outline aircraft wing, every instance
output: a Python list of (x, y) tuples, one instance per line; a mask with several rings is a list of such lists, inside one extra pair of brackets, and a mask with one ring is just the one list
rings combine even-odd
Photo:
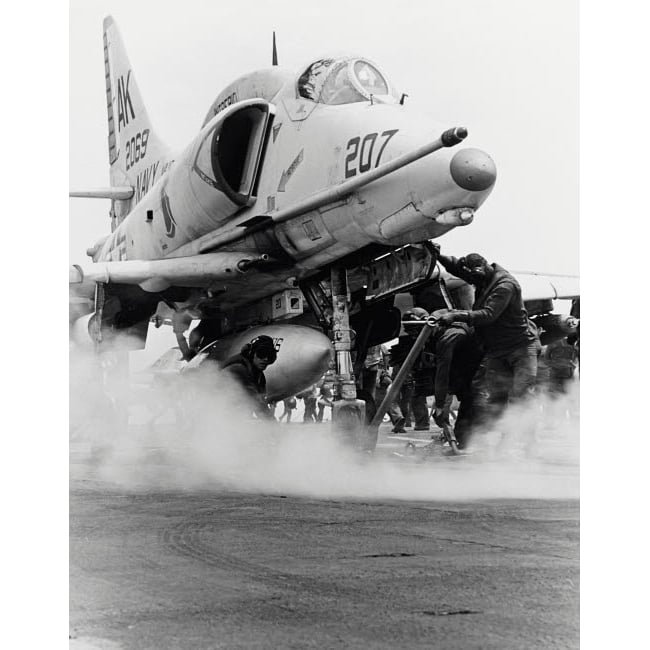
[(213, 282), (233, 279), (244, 274), (251, 268), (268, 261), (268, 256), (257, 253), (233, 252), (218, 252), (184, 257), (149, 260), (132, 260), (108, 261), (70, 266), (70, 284), (85, 284), (97, 282), (139, 285), (145, 291), (155, 292), (162, 291), (173, 285), (180, 286), (210, 286)]
[(549, 299), (571, 299), (580, 297), (580, 280), (579, 276), (568, 275), (542, 274), (531, 272), (512, 271), (513, 275), (516, 277), (522, 288), (522, 294), (524, 301), (542, 300)]
[[(522, 288), (522, 296), (525, 302), (545, 300), (571, 299), (580, 297), (580, 276), (555, 274), (546, 274), (522, 271), (511, 271)], [(448, 287), (452, 289), (466, 284), (464, 281), (448, 273), (444, 268), (440, 267), (440, 275)]]

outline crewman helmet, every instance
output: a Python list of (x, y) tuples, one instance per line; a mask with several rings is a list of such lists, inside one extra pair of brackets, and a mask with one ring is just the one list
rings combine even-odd
[[(402, 322), (415, 321), (423, 321), (428, 320), (429, 314), (425, 309), (418, 307), (413, 307), (402, 314)], [(417, 336), (421, 330), (421, 326), (405, 324), (403, 326), (406, 333), (412, 336)]]
[(252, 359), (255, 354), (260, 358), (267, 359), (269, 363), (274, 363), (277, 358), (277, 351), (273, 339), (267, 335), (261, 335), (256, 337), (242, 348), (242, 354)]
[(481, 282), (487, 277), (489, 270), (489, 264), (483, 256), (477, 253), (471, 253), (461, 259), (461, 265), (466, 268), (474, 281)]

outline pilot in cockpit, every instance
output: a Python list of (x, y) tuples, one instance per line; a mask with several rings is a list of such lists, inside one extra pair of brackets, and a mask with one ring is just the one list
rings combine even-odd
[(380, 98), (382, 102), (397, 102), (397, 96), (382, 74), (376, 67), (366, 60), (350, 57), (336, 59), (326, 59), (315, 62), (302, 74), (298, 82), (299, 95), (319, 103), (331, 105), (339, 105), (369, 101), (371, 97)]

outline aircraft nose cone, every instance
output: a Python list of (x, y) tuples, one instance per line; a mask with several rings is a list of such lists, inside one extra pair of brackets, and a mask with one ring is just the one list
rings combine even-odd
[(459, 151), (455, 154), (450, 162), (450, 173), (457, 185), (466, 190), (475, 191), (481, 191), (490, 188), (494, 183), (496, 179), (496, 166), (493, 160), (484, 152), (478, 149), (471, 148), (467, 148)]

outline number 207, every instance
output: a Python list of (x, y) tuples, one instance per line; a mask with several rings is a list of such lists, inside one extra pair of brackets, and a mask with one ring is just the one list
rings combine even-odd
[[(398, 129), (384, 131), (379, 137), (378, 133), (372, 133), (368, 134), (362, 139), (358, 136), (348, 140), (347, 147), (348, 154), (345, 159), (345, 178), (349, 178), (354, 176), (358, 173), (362, 173), (367, 171), (373, 167), (377, 167), (380, 162), (382, 154), (388, 142), (398, 131)], [(378, 151), (376, 157), (373, 162), (373, 156), (375, 144), (378, 138), (385, 138)]]

